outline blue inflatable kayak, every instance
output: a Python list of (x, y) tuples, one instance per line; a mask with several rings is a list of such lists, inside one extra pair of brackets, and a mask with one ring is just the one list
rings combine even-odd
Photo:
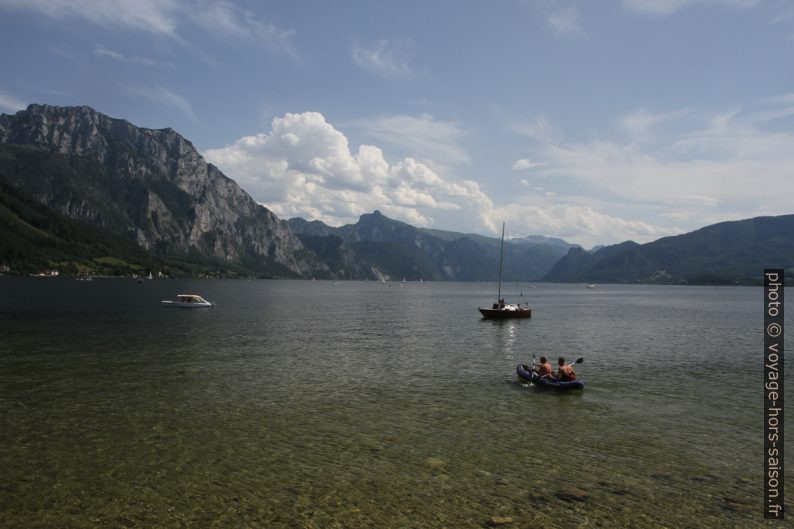
[(541, 378), (534, 372), (533, 372), (531, 367), (525, 364), (519, 364), (516, 370), (519, 377), (529, 382), (534, 383), (537, 387), (544, 388), (555, 388), (561, 390), (580, 389), (584, 389), (584, 382), (579, 379), (569, 382), (565, 382), (554, 379), (546, 378)]

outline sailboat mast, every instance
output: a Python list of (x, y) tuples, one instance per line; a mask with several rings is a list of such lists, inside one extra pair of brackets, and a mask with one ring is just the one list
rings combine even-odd
[(498, 294), (497, 303), (501, 305), (501, 285), (502, 269), (503, 253), (504, 239), (505, 223), (503, 222), (502, 234), (500, 250), (499, 276), (498, 277)]

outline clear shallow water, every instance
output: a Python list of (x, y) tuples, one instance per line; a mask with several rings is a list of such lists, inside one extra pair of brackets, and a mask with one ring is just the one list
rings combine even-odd
[[(98, 280), (92, 282), (4, 279), (0, 289), (0, 527), (480, 527), (494, 516), (510, 516), (515, 527), (775, 527), (762, 519), (762, 292), (751, 288), (547, 285), (508, 285), (504, 290), (512, 300), (521, 290), (534, 309), (532, 320), (499, 322), (481, 321), (475, 307), (492, 303), (496, 285), (456, 283), (392, 284), (282, 281)], [(543, 354), (586, 359), (576, 370), (588, 387), (580, 394), (539, 393), (515, 380), (515, 365)], [(159, 300), (194, 291), (219, 304), (212, 310), (160, 309)]]

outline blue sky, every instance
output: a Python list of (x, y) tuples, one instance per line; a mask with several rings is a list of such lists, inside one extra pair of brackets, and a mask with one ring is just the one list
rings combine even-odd
[(0, 112), (13, 113), (31, 103), (87, 106), (146, 128), (172, 127), (193, 142), (202, 154), (281, 218), (301, 216), (339, 226), (374, 210), (419, 226), (493, 235), (505, 220), (509, 235), (544, 234), (589, 246), (626, 240), (645, 242), (724, 220), (794, 212), (794, 2), (778, 0), (540, 0), (383, 2), (155, 0), (0, 0)]

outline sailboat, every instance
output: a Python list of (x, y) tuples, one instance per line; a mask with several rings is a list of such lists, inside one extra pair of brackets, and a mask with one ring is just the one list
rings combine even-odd
[(519, 304), (507, 304), (501, 296), (502, 261), (503, 262), (504, 236), (505, 224), (503, 223), (500, 253), (497, 302), (492, 305), (492, 308), (478, 308), (484, 319), (531, 318), (531, 309), (526, 306), (522, 308)]

